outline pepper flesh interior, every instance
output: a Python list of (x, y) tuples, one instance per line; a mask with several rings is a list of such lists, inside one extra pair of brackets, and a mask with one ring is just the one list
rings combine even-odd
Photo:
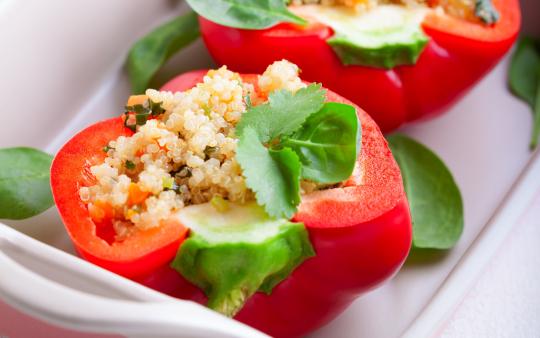
[(234, 316), (242, 307), (248, 298), (258, 290), (270, 294), (274, 286), (289, 276), (292, 271), (306, 259), (314, 255), (314, 251), (309, 240), (307, 231), (302, 223), (294, 223), (284, 219), (273, 219), (268, 216), (262, 207), (253, 202), (242, 205), (231, 204), (227, 210), (221, 211), (210, 203), (189, 206), (176, 213), (176, 219), (191, 230), (189, 238), (184, 242), (171, 266), (179, 272), (188, 280), (202, 289), (208, 297), (208, 306), (213, 309), (228, 316)]

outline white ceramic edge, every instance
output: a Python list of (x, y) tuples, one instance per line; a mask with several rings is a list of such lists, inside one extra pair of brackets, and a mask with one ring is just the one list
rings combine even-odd
[[(161, 294), (101, 269), (59, 250), (43, 244), (0, 223), (0, 298), (15, 308), (34, 317), (64, 328), (97, 333), (108, 333), (142, 337), (168, 336), (201, 337), (214, 337), (218, 338), (233, 337), (269, 337), (252, 328), (228, 318), (194, 302), (175, 299)], [(107, 298), (73, 289), (48, 279), (26, 268), (7, 255), (9, 251), (19, 252), (47, 262), (52, 266), (62, 266), (75, 273), (98, 282), (105, 282), (125, 293), (138, 296), (141, 301), (133, 301)]]
[(537, 151), (532, 158), (511, 190), (488, 223), (451, 272), (432, 299), (419, 315), (402, 335), (403, 338), (436, 337), (445, 323), (463, 299), (468, 290), (472, 288), (475, 282), (511, 232), (512, 228), (519, 220), (530, 206), (540, 190), (540, 153)]

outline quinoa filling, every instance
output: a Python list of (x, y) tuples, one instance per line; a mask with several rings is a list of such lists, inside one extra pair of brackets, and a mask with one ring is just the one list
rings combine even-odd
[[(254, 90), (253, 85), (243, 82), (239, 74), (229, 71), (225, 66), (208, 72), (201, 83), (184, 92), (162, 92), (150, 89), (143, 95), (130, 98), (127, 105), (126, 125), (134, 130), (134, 134), (128, 137), (122, 136), (103, 146), (107, 155), (103, 163), (93, 166), (89, 169), (96, 179), (96, 184), (79, 188), (80, 199), (87, 205), (90, 217), (97, 223), (111, 221), (115, 234), (114, 241), (122, 241), (135, 231), (146, 230), (155, 227), (181, 209), (189, 205), (210, 202), (218, 208), (226, 201), (245, 203), (255, 199), (253, 192), (248, 188), (240, 166), (236, 158), (237, 138), (235, 134), (235, 128), (246, 108), (248, 103), (256, 105), (265, 102), (270, 92), (282, 89), (294, 92), (307, 86), (300, 80), (298, 66), (284, 60), (270, 65), (258, 79), (258, 91)], [(304, 180), (302, 184), (302, 194), (325, 187), (323, 185)]]
[(458, 18), (473, 22), (488, 24), (495, 24), (498, 20), (498, 15), (490, 0), (291, 0), (290, 3), (295, 6), (306, 5), (340, 6), (350, 8), (360, 13), (368, 11), (380, 5), (395, 4), (405, 6), (409, 8), (430, 7)]

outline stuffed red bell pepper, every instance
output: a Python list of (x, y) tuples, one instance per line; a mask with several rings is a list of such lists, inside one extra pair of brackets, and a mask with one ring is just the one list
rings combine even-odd
[(234, 70), (242, 72), (261, 72), (270, 62), (286, 59), (297, 64), (302, 70), (303, 79), (321, 82), (324, 86), (349, 99), (370, 113), (384, 133), (393, 130), (406, 122), (443, 112), (461, 97), (498, 62), (513, 43), (518, 33), (521, 19), (518, 0), (345, 0), (323, 1), (292, 0), (287, 8), (279, 1), (253, 1), (250, 6), (224, 1), (194, 1), (187, 1), (200, 16), (201, 33), (212, 56), (220, 64), (227, 64)]
[(187, 73), (172, 80), (159, 91), (149, 90), (143, 95), (130, 97), (123, 116), (94, 124), (77, 134), (62, 148), (53, 161), (51, 179), (54, 198), (67, 230), (78, 252), (89, 261), (171, 295), (200, 302), (274, 336), (281, 337), (302, 336), (328, 322), (346, 308), (354, 299), (393, 276), (404, 262), (411, 245), (411, 220), (399, 169), (378, 127), (366, 113), (349, 101), (318, 85), (301, 82), (296, 65), (283, 61), (274, 63), (261, 75), (240, 75), (225, 69)]

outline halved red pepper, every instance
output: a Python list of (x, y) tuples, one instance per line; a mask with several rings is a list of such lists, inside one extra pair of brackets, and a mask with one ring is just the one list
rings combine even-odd
[[(289, 277), (274, 288), (270, 296), (258, 292), (251, 297), (235, 318), (276, 337), (294, 337), (304, 335), (330, 321), (346, 308), (354, 299), (393, 276), (402, 265), (410, 249), (412, 236), (411, 219), (399, 169), (377, 125), (364, 111), (356, 106), (362, 125), (362, 149), (358, 160), (359, 168), (342, 187), (315, 192), (305, 196), (294, 219), (305, 224), (316, 253), (315, 257), (304, 262)], [(148, 286), (171, 295), (204, 303), (206, 299), (202, 291), (190, 284), (167, 265), (173, 258), (185, 233), (183, 225), (172, 223), (148, 233), (127, 239), (124, 243), (110, 244), (96, 233), (99, 226), (93, 223), (78, 195), (79, 187), (92, 181), (87, 168), (105, 157), (101, 147), (120, 135), (130, 135), (131, 131), (123, 126), (121, 118), (113, 118), (93, 125), (79, 133), (62, 148), (53, 162), (51, 178), (55, 200), (69, 234), (82, 256), (99, 265), (129, 277)], [(205, 72), (199, 71), (179, 76), (164, 86), (162, 90), (183, 91), (202, 81)], [(327, 99), (334, 102), (353, 103), (328, 90)], [(242, 80), (256, 84), (256, 75), (244, 75)]]
[(178, 223), (164, 222), (161, 227), (135, 233), (122, 242), (114, 242), (114, 230), (110, 218), (96, 224), (90, 216), (87, 207), (79, 197), (79, 189), (83, 186), (89, 186), (95, 184), (95, 179), (89, 169), (93, 165), (103, 162), (106, 155), (103, 148), (108, 142), (121, 136), (129, 136), (134, 133), (124, 126), (123, 118), (119, 117), (94, 124), (75, 135), (57, 154), (52, 164), (51, 171), (51, 186), (55, 202), (69, 235), (78, 253), (87, 260), (106, 269), (127, 277), (134, 277), (149, 274), (167, 263), (174, 257), (180, 244), (187, 234), (187, 229)]
[(265, 30), (245, 30), (223, 26), (200, 17), (201, 32), (206, 45), (217, 63), (228, 65), (233, 71), (261, 73), (273, 61), (286, 59), (298, 65), (302, 71), (302, 77), (307, 80), (320, 82), (326, 87), (349, 99), (369, 112), (384, 132), (392, 131), (406, 122), (441, 113), (460, 98), (499, 61), (512, 45), (518, 33), (521, 21), (519, 0), (493, 0), (493, 4), (500, 14), (500, 19), (496, 24), (488, 26), (483, 24), (470, 22), (450, 16), (431, 13), (425, 17), (421, 27), (431, 39), (414, 66), (397, 66), (390, 70), (352, 65), (344, 65), (326, 41), (334, 34), (331, 28), (308, 18), (311, 22), (305, 27), (289, 24), (281, 24)]

